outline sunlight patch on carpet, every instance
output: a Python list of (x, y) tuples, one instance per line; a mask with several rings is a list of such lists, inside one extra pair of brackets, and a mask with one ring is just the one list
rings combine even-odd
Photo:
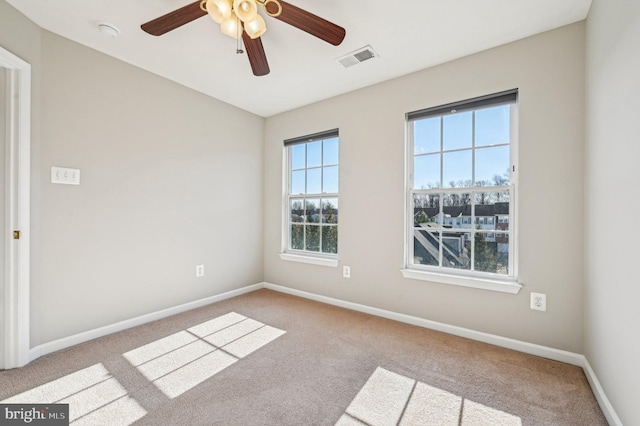
[(285, 333), (285, 331), (275, 328), (239, 314), (231, 312), (135, 349), (122, 355), (169, 398), (175, 398), (201, 383)]
[(397, 425), (404, 410), (405, 405), (412, 392), (415, 381), (401, 375), (379, 368), (378, 368), (357, 395), (347, 410), (348, 414), (367, 423), (385, 425), (390, 424)]
[(458, 396), (443, 390), (378, 367), (358, 393), (336, 424), (336, 426), (357, 426), (361, 425), (380, 426), (407, 426), (412, 425), (437, 426), (521, 426), (523, 420), (519, 417)]
[(126, 390), (109, 372), (101, 363), (78, 371), (1, 401), (3, 403), (54, 404), (54, 403), (69, 404), (69, 411), (70, 423), (74, 425), (97, 424), (110, 424), (129, 425), (148, 414), (133, 398), (129, 397)]

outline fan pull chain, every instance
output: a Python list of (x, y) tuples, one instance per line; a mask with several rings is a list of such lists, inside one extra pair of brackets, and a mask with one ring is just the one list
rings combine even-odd
[(237, 34), (238, 32), (236, 39), (237, 43), (236, 50), (236, 54), (243, 54), (244, 52), (240, 45), (241, 41), (240, 41), (243, 30), (243, 27), (239, 20), (240, 19), (236, 17), (237, 21)]

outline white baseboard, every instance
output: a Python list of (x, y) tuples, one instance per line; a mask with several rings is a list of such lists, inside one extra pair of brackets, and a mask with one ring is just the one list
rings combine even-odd
[(609, 425), (616, 426), (623, 426), (621, 421), (605, 393), (595, 373), (586, 357), (583, 356), (583, 363), (582, 367), (593, 392), (603, 413), (608, 421)]
[(265, 288), (349, 309), (389, 319), (474, 340), (542, 357), (551, 359), (578, 366), (583, 366), (582, 355), (570, 352), (499, 336), (412, 316), (350, 302), (293, 289), (265, 282)]
[(606, 395), (594, 371), (584, 355), (512, 339), (399, 313), (307, 292), (266, 282), (263, 282), (148, 314), (43, 344), (33, 348), (29, 352), (30, 362), (44, 355), (54, 352), (107, 335), (214, 303), (264, 288), (283, 293), (385, 318), (470, 339), (562, 362), (583, 368), (585, 374), (593, 392), (606, 418), (610, 425), (623, 426)]
[(260, 289), (264, 287), (264, 283), (258, 283), (227, 292), (180, 305), (119, 322), (114, 324), (83, 332), (67, 337), (46, 343), (40, 345), (30, 349), (29, 354), (30, 362), (44, 355), (68, 348), (72, 346), (127, 329), (194, 309)]
[(530, 343), (482, 332), (416, 317), (320, 295), (265, 282), (264, 288), (360, 312), (458, 336), (529, 354), (538, 356), (573, 365), (583, 368), (584, 372), (601, 409), (610, 425), (623, 426), (613, 408), (588, 361), (584, 355)]

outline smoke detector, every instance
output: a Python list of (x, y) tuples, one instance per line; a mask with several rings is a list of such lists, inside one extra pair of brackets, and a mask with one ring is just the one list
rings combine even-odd
[(380, 56), (371, 48), (372, 47), (368, 45), (341, 57), (335, 60), (346, 68), (374, 58)]
[(115, 38), (119, 36), (120, 32), (118, 28), (111, 24), (100, 22), (102, 23), (98, 23), (98, 28), (103, 36), (110, 38)]

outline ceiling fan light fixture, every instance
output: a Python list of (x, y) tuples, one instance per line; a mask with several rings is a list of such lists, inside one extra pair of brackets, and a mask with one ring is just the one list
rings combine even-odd
[(261, 15), (257, 15), (255, 19), (249, 22), (244, 23), (244, 29), (251, 39), (255, 39), (263, 35), (266, 31), (266, 24)]
[(240, 20), (246, 23), (252, 21), (256, 18), (257, 14), (257, 5), (255, 0), (234, 0), (233, 5), (234, 11)]
[(236, 15), (232, 12), (230, 17), (222, 22), (220, 25), (220, 28), (222, 33), (231, 37), (237, 40), (242, 34), (242, 29), (240, 25), (239, 26), (239, 21)]
[(206, 5), (206, 9), (209, 15), (216, 23), (221, 24), (226, 20), (230, 18), (232, 13), (232, 0), (207, 0)]

